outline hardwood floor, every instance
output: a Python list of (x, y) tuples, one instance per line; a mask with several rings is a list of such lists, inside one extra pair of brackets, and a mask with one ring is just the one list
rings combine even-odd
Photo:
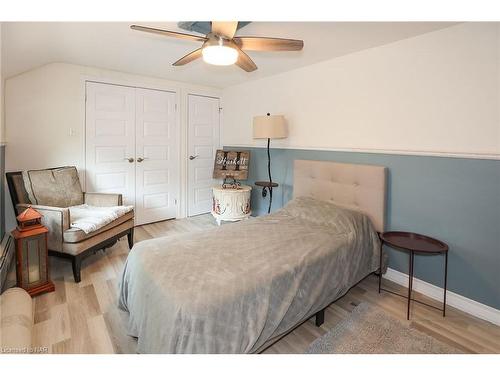
[[(57, 291), (35, 298), (34, 346), (48, 347), (49, 353), (136, 353), (136, 340), (126, 335), (126, 322), (127, 314), (117, 308), (118, 283), (128, 252), (126, 236), (113, 247), (84, 260), (82, 267), (82, 281), (78, 284), (74, 283), (70, 263), (58, 258), (51, 257), (51, 272)], [(500, 327), (476, 318), (450, 307), (447, 308), (447, 317), (443, 318), (440, 312), (419, 304), (413, 304), (411, 326), (463, 351), (473, 353), (500, 353)], [(380, 307), (390, 314), (403, 320), (406, 318), (406, 300), (388, 293), (377, 294), (377, 278), (373, 274), (353, 288), (343, 297), (328, 307), (325, 314), (325, 322), (319, 329), (311, 319), (265, 350), (264, 353), (303, 353), (311, 342), (325, 333), (348, 315), (356, 305), (363, 301), (367, 301)], [(211, 215), (202, 215), (197, 217), (161, 222), (135, 228), (135, 242), (155, 237), (202, 230), (216, 225)], [(403, 292), (403, 288), (384, 279), (384, 285)], [(416, 298), (432, 303), (428, 298), (415, 293)]]

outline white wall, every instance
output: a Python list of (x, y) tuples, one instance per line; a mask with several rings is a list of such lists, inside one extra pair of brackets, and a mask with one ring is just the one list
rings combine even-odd
[[(185, 159), (186, 147), (185, 130), (187, 126), (186, 108), (187, 104), (187, 94), (192, 93), (219, 97), (221, 93), (218, 89), (181, 83), (157, 78), (146, 77), (76, 65), (60, 63), (52, 63), (5, 80), (5, 100), (6, 138), (8, 145), (6, 149), (6, 171), (44, 168), (65, 165), (74, 165), (83, 173), (85, 165), (84, 145), (85, 125), (85, 79), (135, 86), (169, 90), (178, 92), (180, 96), (181, 130), (181, 160)], [(13, 216), (9, 197), (7, 224), (14, 225)], [(181, 181), (185, 179), (186, 171), (184, 162), (181, 169)], [(185, 207), (180, 207), (181, 217), (185, 211)], [(84, 174), (80, 173), (82, 181)], [(181, 188), (181, 202), (183, 197)]]
[(359, 150), (417, 154), (436, 154), (499, 158), (500, 152), (499, 69), (500, 23), (469, 23), (459, 25), (355, 53), (274, 76), (223, 89), (224, 124), (223, 131), (223, 144), (237, 146), (263, 146), (264, 142), (252, 139), (252, 117), (267, 113), (284, 114), (289, 123), (290, 138), (273, 141), (275, 147), (295, 148)]
[(3, 109), (4, 103), (4, 82), (2, 72), (2, 29), (3, 25), (1, 21), (0, 23), (0, 145), (3, 143), (4, 139), (4, 113)]
[(4, 164), (3, 155), (3, 140), (4, 132), (3, 123), (4, 125), (3, 116), (3, 107), (4, 103), (3, 86), (2, 63), (2, 28), (3, 24), (0, 21), (0, 242), (3, 238), (5, 228), (4, 225), (5, 210), (4, 197), (4, 183), (5, 185), (3, 169)]

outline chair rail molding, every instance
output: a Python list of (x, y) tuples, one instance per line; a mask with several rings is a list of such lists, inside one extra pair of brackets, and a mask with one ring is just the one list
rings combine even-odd
[[(278, 140), (278, 144), (273, 147), (275, 149), (300, 150), (317, 151), (330, 151), (341, 152), (364, 153), (396, 155), (419, 156), (427, 156), (451, 158), (461, 158), (487, 160), (500, 160), (500, 154), (494, 153), (469, 153), (437, 151), (402, 150), (380, 149), (345, 148), (327, 147), (296, 146), (294, 145), (280, 145)], [(224, 144), (223, 147), (256, 148), (266, 148), (262, 144), (250, 143), (248, 144)]]

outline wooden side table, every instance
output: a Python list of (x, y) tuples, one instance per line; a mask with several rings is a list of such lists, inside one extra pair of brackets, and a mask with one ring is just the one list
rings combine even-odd
[[(448, 253), (448, 245), (436, 239), (423, 235), (410, 232), (404, 232), (392, 231), (383, 233), (380, 237), (383, 243), (395, 249), (409, 252), (409, 274), (408, 295), (404, 296), (388, 289), (381, 288), (382, 272), (381, 273), (382, 261), (382, 250), (380, 253), (379, 294), (382, 290), (407, 298), (407, 320), (409, 320), (410, 314), (410, 306), (411, 300), (442, 311), (445, 318), (447, 283)], [(436, 307), (412, 298), (412, 289), (414, 270), (414, 257), (415, 253), (426, 255), (444, 254), (445, 258), (444, 267), (444, 284), (443, 305), (442, 310)]]
[(221, 186), (215, 186), (212, 188), (213, 196), (212, 214), (216, 220), (218, 225), (220, 225), (222, 221), (238, 221), (249, 217), (251, 213), (250, 198), (251, 186), (242, 185), (235, 188), (224, 188)]

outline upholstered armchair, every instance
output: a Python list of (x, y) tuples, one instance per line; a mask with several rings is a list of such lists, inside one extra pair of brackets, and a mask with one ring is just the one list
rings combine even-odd
[(63, 167), (22, 172), (10, 172), (6, 174), (10, 194), (15, 211), (19, 213), (31, 206), (43, 215), (42, 222), (49, 230), (48, 237), (48, 243), (49, 255), (71, 259), (75, 283), (81, 280), (81, 261), (99, 250), (113, 246), (119, 238), (127, 235), (129, 248), (133, 246), (134, 220), (134, 211), (129, 212), (100, 228), (89, 233), (71, 226), (70, 207), (86, 204), (97, 207), (122, 206), (122, 194), (88, 193), (82, 191), (76, 167)]

